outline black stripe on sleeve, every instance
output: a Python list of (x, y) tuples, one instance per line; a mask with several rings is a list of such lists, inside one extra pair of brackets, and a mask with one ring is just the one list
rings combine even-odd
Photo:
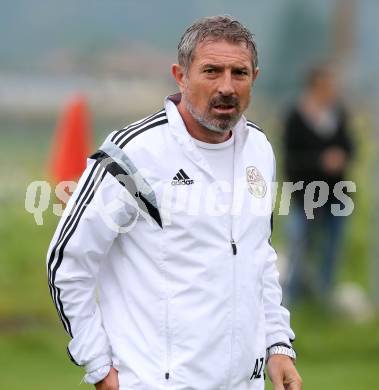
[(87, 191), (88, 187), (97, 167), (98, 169), (98, 164), (94, 164), (88, 176), (70, 213), (66, 219), (62, 227), (56, 243), (52, 249), (48, 263), (48, 275), (49, 287), (52, 298), (62, 322), (67, 332), (69, 333), (70, 326), (67, 318), (64, 318), (61, 313), (59, 308), (60, 306), (57, 300), (57, 292), (52, 282), (52, 265), (54, 261), (56, 255), (56, 251), (58, 247), (62, 241), (63, 236), (67, 233), (67, 231), (71, 225), (71, 221), (75, 216), (75, 211), (80, 204), (83, 197), (87, 197)]
[[(106, 172), (101, 169), (96, 170), (95, 166), (91, 171), (92, 175), (89, 175), (88, 179), (82, 189), (78, 199), (81, 198), (81, 202), (77, 201), (72, 213), (70, 215), (66, 220), (64, 225), (62, 228), (63, 233), (57, 241), (54, 247), (49, 260), (50, 278), (50, 284), (51, 286), (53, 299), (56, 305), (60, 317), (67, 332), (73, 337), (70, 322), (65, 314), (63, 304), (61, 300), (61, 291), (55, 284), (55, 280), (56, 274), (63, 260), (65, 247), (74, 233), (87, 206), (91, 201), (99, 185), (105, 176)], [(54, 260), (57, 255), (57, 260), (53, 268), (52, 267)]]
[(161, 125), (168, 123), (168, 121), (166, 117), (165, 119), (159, 120), (161, 121), (154, 122), (144, 127), (143, 127), (137, 131), (134, 132), (130, 135), (126, 139), (124, 138), (122, 143), (118, 145), (121, 149), (125, 147), (125, 145), (129, 142), (134, 138), (143, 132)]
[(117, 138), (124, 135), (127, 132), (142, 126), (148, 122), (154, 120), (156, 116), (163, 116), (160, 114), (164, 113), (165, 116), (165, 110), (163, 109), (151, 115), (146, 118), (139, 121), (137, 123), (131, 124), (124, 128), (116, 132), (111, 139), (112, 142), (116, 143), (118, 142)]
[(120, 145), (127, 136), (133, 132), (147, 126), (148, 125), (154, 123), (154, 121), (158, 120), (158, 119), (166, 117), (166, 113), (164, 110), (155, 114), (141, 122), (134, 125), (131, 125), (124, 129), (120, 131), (118, 135), (112, 137), (112, 141), (117, 145)]
[(148, 199), (138, 190), (134, 181), (132, 177), (115, 161), (111, 157), (101, 149), (91, 156), (91, 159), (94, 159), (102, 165), (106, 170), (108, 172), (115, 177), (122, 186), (124, 186), (129, 193), (136, 198), (137, 203), (140, 209), (148, 213), (157, 223), (161, 228), (163, 227), (162, 222), (159, 211), (154, 205), (150, 203)]
[(246, 124), (246, 125), (259, 131), (263, 133), (264, 133), (263, 129), (256, 125), (252, 122), (251, 121), (247, 121)]
[[(57, 244), (60, 241), (63, 235), (66, 231), (69, 225), (71, 218), (72, 218), (76, 208), (80, 202), (82, 197), (86, 192), (86, 190), (93, 175), (95, 170), (98, 166), (98, 164), (93, 164), (93, 166), (89, 174), (75, 203), (69, 215), (65, 221), (63, 225), (57, 240)], [(50, 257), (48, 271), (49, 279), (50, 281), (50, 266), (55, 256), (55, 254), (56, 246), (55, 246), (52, 251)]]
[(70, 359), (75, 365), (80, 366), (75, 360), (70, 352), (69, 348), (67, 346), (66, 351), (67, 349), (67, 353)]

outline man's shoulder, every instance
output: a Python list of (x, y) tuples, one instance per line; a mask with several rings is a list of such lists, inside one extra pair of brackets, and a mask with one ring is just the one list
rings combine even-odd
[(253, 129), (258, 131), (262, 133), (263, 134), (265, 134), (264, 130), (262, 128), (252, 121), (248, 119), (246, 120), (246, 124), (249, 129)]
[(130, 145), (139, 141), (145, 140), (145, 136), (153, 136), (154, 138), (154, 133), (156, 133), (157, 128), (161, 127), (167, 124), (168, 120), (166, 112), (164, 108), (158, 111), (139, 120), (129, 124), (123, 128), (118, 130), (113, 131), (107, 138), (107, 141), (112, 143), (121, 149), (125, 149)]
[(249, 136), (255, 139), (259, 139), (266, 143), (266, 142), (270, 143), (269, 139), (268, 139), (267, 135), (261, 126), (257, 125), (256, 123), (252, 121), (247, 119), (246, 122), (247, 129), (249, 130)]
[(257, 125), (256, 123), (252, 121), (247, 119), (246, 122), (247, 129), (249, 130), (248, 135), (249, 133), (249, 138), (252, 143), (261, 147), (265, 149), (267, 148), (272, 150), (272, 146), (270, 141), (266, 133), (261, 126)]

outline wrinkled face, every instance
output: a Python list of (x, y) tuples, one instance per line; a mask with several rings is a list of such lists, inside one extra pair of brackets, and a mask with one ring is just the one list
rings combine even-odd
[(210, 130), (218, 132), (226, 132), (232, 129), (238, 121), (250, 102), (250, 94), (252, 83), (256, 76), (257, 72), (253, 72), (252, 65), (252, 53), (244, 43), (236, 44), (228, 42), (224, 40), (218, 41), (207, 39), (197, 45), (191, 65), (185, 78), (184, 85), (182, 92), (185, 105), (190, 114), (202, 125)]

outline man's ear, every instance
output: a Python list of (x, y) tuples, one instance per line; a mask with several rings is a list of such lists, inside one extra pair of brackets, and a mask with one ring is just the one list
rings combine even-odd
[(181, 65), (177, 64), (173, 64), (171, 68), (171, 72), (181, 92), (183, 92), (185, 85), (185, 73), (184, 69)]
[(257, 78), (260, 72), (260, 71), (259, 67), (255, 67), (257, 68), (253, 71), (252, 80), (253, 78), (253, 84), (254, 82)]

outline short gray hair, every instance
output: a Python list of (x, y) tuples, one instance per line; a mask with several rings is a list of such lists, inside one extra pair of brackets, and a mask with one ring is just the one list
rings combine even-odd
[(209, 38), (216, 40), (225, 40), (232, 43), (245, 43), (247, 47), (251, 50), (252, 58), (252, 67), (254, 71), (258, 65), (258, 55), (254, 35), (244, 26), (237, 20), (227, 15), (219, 16), (205, 17), (196, 21), (190, 26), (187, 29), (182, 36), (178, 45), (178, 63), (183, 66), (186, 72), (187, 72), (193, 60), (194, 52), (197, 44)]

